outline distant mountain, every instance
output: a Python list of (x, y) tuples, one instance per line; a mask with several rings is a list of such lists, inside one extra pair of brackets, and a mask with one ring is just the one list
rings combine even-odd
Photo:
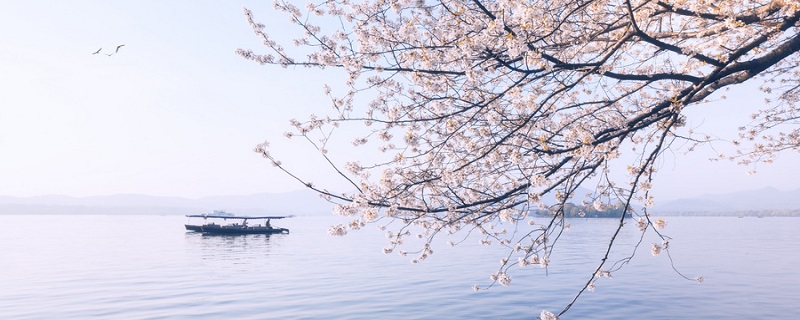
[(309, 190), (302, 190), (293, 192), (281, 193), (261, 193), (249, 195), (227, 196), (214, 196), (202, 198), (197, 201), (207, 208), (212, 208), (223, 209), (230, 212), (246, 212), (249, 214), (279, 214), (283, 215), (287, 214), (306, 215), (324, 215), (331, 214), (334, 205), (319, 197), (317, 193)]
[[(20, 197), (0, 196), (0, 214), (133, 214), (178, 215), (208, 213), (214, 210), (223, 210), (227, 212), (245, 215), (331, 215), (333, 205), (319, 197), (315, 192), (308, 190), (301, 190), (284, 193), (260, 193), (248, 195), (211, 196), (198, 199), (176, 197), (154, 196), (135, 194), (118, 194), (105, 196), (75, 197), (60, 195), (51, 195), (31, 197)], [(579, 188), (571, 202), (579, 203), (586, 198), (585, 194), (592, 193), (587, 189)], [(541, 201), (548, 204), (556, 204), (554, 194), (546, 194)]]
[(756, 190), (737, 192), (725, 194), (709, 194), (696, 197), (680, 199), (656, 204), (653, 209), (654, 212), (676, 213), (685, 212), (729, 212), (752, 211), (766, 211), (795, 210), (800, 209), (800, 189), (791, 191), (781, 191), (774, 188), (765, 188)]
[(195, 199), (128, 194), (121, 194), (105, 196), (77, 197), (54, 195), (31, 197), (18, 197), (0, 196), (0, 214), (156, 214), (160, 215), (209, 213), (214, 210), (224, 210), (228, 212), (246, 215), (262, 215), (266, 214), (275, 215), (323, 215), (330, 214), (333, 205), (317, 196), (315, 192), (304, 190), (285, 193), (261, 193), (248, 195), (214, 196)]
[[(317, 196), (313, 191), (302, 190), (285, 193), (262, 193), (247, 195), (213, 196), (196, 199), (128, 194), (121, 194), (105, 196), (77, 197), (54, 195), (31, 197), (20, 197), (0, 196), (0, 214), (137, 214), (176, 215), (208, 213), (214, 210), (223, 210), (233, 213), (247, 215), (330, 215), (333, 205)], [(656, 213), (714, 213), (752, 211), (800, 211), (800, 189), (792, 191), (781, 191), (771, 188), (725, 194), (711, 194), (659, 203), (650, 211)], [(580, 204), (591, 191), (580, 187), (570, 202)], [(553, 195), (548, 194), (543, 197), (542, 202), (548, 204), (556, 203)]]

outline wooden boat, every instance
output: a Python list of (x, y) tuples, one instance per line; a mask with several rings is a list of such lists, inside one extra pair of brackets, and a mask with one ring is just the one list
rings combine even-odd
[[(272, 227), (270, 221), (273, 219), (282, 219), (294, 216), (238, 216), (227, 213), (223, 211), (215, 211), (211, 214), (186, 215), (187, 218), (203, 218), (203, 224), (185, 224), (186, 231), (200, 232), (207, 234), (223, 234), (228, 235), (251, 234), (288, 234), (289, 230), (285, 228)], [(261, 223), (255, 224), (248, 224), (248, 220), (265, 221)], [(233, 223), (225, 224), (229, 219), (234, 221)], [(222, 219), (218, 220), (207, 221), (210, 219)]]

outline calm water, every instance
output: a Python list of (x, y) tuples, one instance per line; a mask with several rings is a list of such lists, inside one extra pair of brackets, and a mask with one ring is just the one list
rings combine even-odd
[[(613, 232), (615, 220), (573, 220), (547, 274), (539, 267), (514, 268), (511, 287), (494, 287), (487, 291), (473, 292), (471, 284), (486, 284), (504, 251), (478, 245), (477, 239), (452, 248), (442, 245), (433, 247), (435, 254), (422, 264), (410, 264), (411, 257), (380, 253), (386, 241), (382, 233), (370, 227), (342, 238), (326, 236), (327, 226), (336, 221), (333, 217), (297, 217), (274, 224), (292, 229), (290, 235), (207, 236), (183, 231), (184, 216), (0, 216), (4, 228), (0, 236), (0, 319), (63, 319), (72, 318), (135, 319), (192, 318), (295, 319), (533, 319), (544, 309), (557, 311), (567, 304), (595, 267), (606, 244), (599, 242)], [(704, 218), (670, 217), (666, 232), (675, 239), (670, 243), (677, 267), (689, 276), (704, 276), (704, 284), (683, 280), (670, 267), (667, 257), (649, 255), (649, 238), (633, 261), (611, 278), (598, 281), (595, 293), (586, 293), (564, 318), (633, 319), (796, 318), (800, 313), (795, 307), (800, 299), (800, 218)], [(621, 237), (624, 246), (637, 240), (632, 224)]]

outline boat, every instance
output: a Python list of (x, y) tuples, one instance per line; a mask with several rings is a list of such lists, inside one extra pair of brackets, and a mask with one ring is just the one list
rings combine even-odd
[[(273, 227), (270, 222), (271, 220), (288, 218), (294, 216), (239, 216), (216, 210), (210, 214), (185, 215), (188, 218), (203, 218), (203, 224), (185, 224), (186, 231), (199, 232), (206, 234), (221, 234), (228, 235), (251, 234), (288, 234), (289, 230), (285, 228)], [(260, 223), (254, 224), (248, 224), (248, 220), (257, 222), (264, 221)], [(234, 223), (225, 223), (232, 219)], [(215, 219), (211, 221), (207, 220)]]

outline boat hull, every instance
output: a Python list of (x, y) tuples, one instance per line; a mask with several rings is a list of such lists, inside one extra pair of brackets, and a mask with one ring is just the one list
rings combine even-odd
[(217, 224), (197, 225), (190, 225), (186, 224), (185, 226), (186, 230), (205, 233), (208, 234), (227, 234), (231, 235), (244, 234), (288, 234), (289, 230), (285, 228), (259, 227), (228, 226), (216, 225)]
[(193, 225), (185, 224), (185, 226), (186, 230), (191, 231), (193, 231), (202, 232), (202, 226), (200, 225)]

